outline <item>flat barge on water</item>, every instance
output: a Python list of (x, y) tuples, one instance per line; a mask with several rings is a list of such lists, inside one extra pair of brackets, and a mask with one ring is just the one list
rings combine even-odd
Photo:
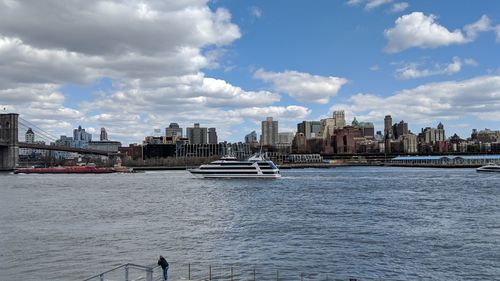
[(119, 165), (112, 168), (110, 167), (83, 166), (66, 166), (60, 167), (38, 168), (18, 168), (14, 170), (14, 174), (30, 174), (34, 173), (39, 174), (95, 174), (118, 173), (129, 173), (134, 171), (130, 168)]

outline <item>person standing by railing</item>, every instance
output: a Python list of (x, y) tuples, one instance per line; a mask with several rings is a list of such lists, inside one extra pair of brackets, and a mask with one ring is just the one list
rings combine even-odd
[(161, 255), (160, 256), (158, 260), (158, 266), (159, 264), (162, 268), (163, 272), (163, 277), (165, 281), (167, 280), (168, 276), (167, 272), (168, 272), (169, 265), (166, 259)]

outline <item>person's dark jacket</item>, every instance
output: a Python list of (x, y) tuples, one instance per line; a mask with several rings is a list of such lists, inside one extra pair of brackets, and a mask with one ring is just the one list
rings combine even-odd
[(160, 257), (158, 261), (158, 266), (159, 264), (162, 268), (163, 269), (168, 268), (169, 266), (169, 265), (165, 258), (164, 257)]

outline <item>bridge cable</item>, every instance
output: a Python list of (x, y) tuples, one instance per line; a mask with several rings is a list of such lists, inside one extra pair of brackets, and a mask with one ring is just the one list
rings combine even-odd
[[(49, 143), (55, 141), (50, 137), (45, 134), (46, 133), (40, 132), (38, 130), (34, 130), (34, 132), (37, 137), (37, 139), (44, 141), (49, 142)], [(21, 123), (20, 124), (19, 123), (21, 129), (22, 127), (25, 131), (26, 130), (32, 127), (30, 127), (25, 124)], [(20, 129), (18, 133), (18, 134), (21, 139), (21, 136), (23, 136), (23, 133)]]
[(20, 122), (20, 123), (29, 128), (36, 129), (35, 131), (39, 134), (41, 134), (45, 136), (46, 138), (54, 141), (58, 138), (54, 136), (39, 127), (31, 122), (28, 121), (24, 119), (20, 118), (23, 122)]
[(35, 135), (37, 134), (42, 137), (43, 140), (47, 140), (50, 144), (50, 142), (55, 142), (58, 138), (47, 132), (31, 122), (28, 121), (20, 117), (18, 118), (23, 122), (19, 122), (20, 125), (26, 128), (32, 128), (32, 130), (35, 129)]

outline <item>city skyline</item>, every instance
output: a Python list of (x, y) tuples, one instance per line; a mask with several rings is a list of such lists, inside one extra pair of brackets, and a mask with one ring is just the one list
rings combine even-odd
[[(379, 128), (375, 127), (372, 122), (365, 122), (354, 117), (351, 123), (344, 116), (344, 111), (340, 111), (335, 111), (332, 116), (319, 120), (305, 120), (296, 124), (296, 128), (290, 131), (276, 130), (272, 129), (274, 134), (293, 134), (293, 139), (297, 133), (306, 132), (304, 135), (307, 139), (314, 138), (326, 139), (327, 135), (330, 136), (335, 128), (340, 128), (352, 126), (358, 127), (361, 124), (369, 125), (372, 136), (378, 135), (396, 139), (400, 136), (406, 134), (418, 135), (428, 129), (435, 128), (442, 129), (446, 126), (441, 121), (437, 124), (429, 124), (417, 130), (412, 130), (408, 129), (409, 124), (403, 119), (397, 121), (390, 115), (386, 115), (383, 121), (385, 127)], [(212, 128), (200, 127), (200, 123), (194, 123), (192, 127), (188, 126), (184, 128), (173, 122), (163, 131), (157, 127), (153, 133), (144, 135), (142, 140), (132, 144), (139, 144), (144, 143), (145, 139), (151, 138), (168, 137), (173, 137), (173, 141), (180, 139), (188, 140), (194, 144), (203, 143), (207, 143), (215, 144), (221, 142), (232, 142), (224, 139), (217, 141), (217, 128)], [(255, 139), (259, 144), (263, 138), (263, 134), (257, 134), (255, 130), (244, 135), (243, 139), (234, 141), (234, 143), (243, 142), (252, 143), (249, 137), (251, 134), (255, 134)], [(276, 123), (275, 127), (278, 127), (279, 120), (275, 120), (271, 117), (266, 117), (266, 120), (261, 120), (261, 131), (268, 130), (267, 123), (272, 122)], [(472, 128), (469, 134), (462, 139), (467, 139), (477, 132), (484, 131), (500, 132), (500, 130), (488, 128)], [(26, 132), (20, 130), (18, 135), (33, 134), (29, 137), (32, 143), (38, 134), (33, 132), (33, 128), (28, 128)], [(84, 134), (88, 135), (90, 141), (92, 138), (92, 134), (84, 131), (87, 130), (78, 124), (78, 128), (72, 129), (74, 135), (82, 130)], [(100, 141), (109, 141), (107, 137), (107, 131), (104, 127), (100, 129)], [(264, 141), (264, 145), (275, 145), (279, 143), (278, 139), (278, 135), (276, 135), (273, 141)], [(457, 133), (448, 131), (447, 137), (443, 136), (440, 140), (447, 140), (457, 135), (460, 137)], [(197, 133), (199, 140), (192, 140), (192, 130), (203, 130)], [(43, 136), (41, 142), (49, 144), (53, 141)], [(312, 124), (315, 124), (317, 132), (313, 134)], [(60, 135), (60, 139), (67, 138), (66, 134)], [(329, 126), (329, 120), (335, 120)], [(210, 141), (211, 132), (213, 140)], [(28, 141), (26, 136), (23, 141)], [(326, 122), (323, 127), (322, 122)], [(321, 130), (331, 130), (331, 132)], [(187, 132), (191, 129), (191, 133)], [(79, 136), (74, 139), (79, 139)], [(172, 130), (176, 131), (174, 134)], [(334, 124), (340, 122), (339, 124)]]
[(459, 2), (448, 0), (439, 2), (354, 0), (306, 2), (255, 1), (251, 3), (224, 0), (212, 1), (191, 0), (172, 3), (162, 1), (122, 2), (107, 1), (34, 3), (15, 1), (0, 1), (0, 108), (17, 113), (54, 135), (64, 135), (80, 125), (97, 137), (102, 127), (106, 128), (110, 139), (128, 143), (138, 143), (157, 127), (164, 131), (172, 121), (185, 128), (197, 122), (208, 128), (217, 128), (218, 140), (241, 141), (252, 131), (260, 132), (260, 122), (271, 116), (280, 122), (280, 132), (296, 131), (297, 123), (330, 117), (335, 110), (344, 110), (347, 124), (354, 119), (374, 123), (377, 132), (384, 129), (384, 115), (392, 115), (394, 123), (404, 120), (415, 134), (426, 127), (444, 123), (449, 137), (455, 132), (463, 138), (468, 137), (473, 129), (500, 129), (500, 62), (497, 55), (500, 48), (500, 3), (467, 0)]

